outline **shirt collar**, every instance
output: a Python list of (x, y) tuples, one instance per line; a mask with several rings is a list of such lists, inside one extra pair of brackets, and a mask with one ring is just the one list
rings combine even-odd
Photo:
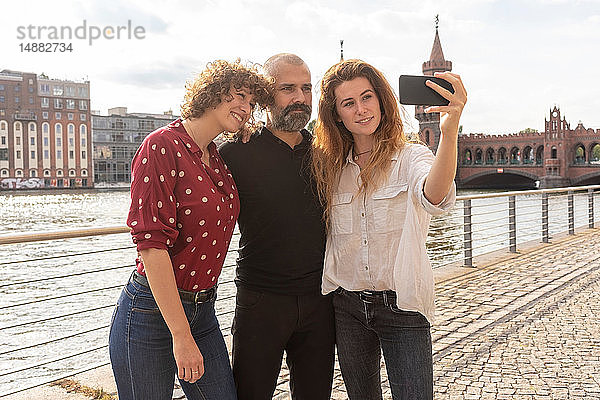
[[(352, 148), (350, 148), (346, 158), (346, 164), (351, 163), (357, 165), (353, 158), (352, 153)], [(399, 157), (399, 151), (398, 151), (394, 153), (390, 158), (391, 161), (397, 161)]]
[[(181, 140), (189, 150), (193, 153), (202, 152), (199, 147), (196, 143), (187, 132), (184, 127), (181, 118), (178, 118), (170, 123), (168, 126), (169, 128), (179, 140)], [(216, 150), (216, 145), (212, 141), (208, 145), (209, 154), (213, 154), (213, 146)]]

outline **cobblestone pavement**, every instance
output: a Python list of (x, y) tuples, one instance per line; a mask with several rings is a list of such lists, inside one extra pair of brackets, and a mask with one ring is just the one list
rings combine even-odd
[[(556, 244), (542, 246), (535, 250), (508, 260), (480, 267), (461, 275), (436, 283), (436, 322), (432, 328), (434, 367), (435, 399), (600, 399), (600, 235), (597, 229), (564, 239)], [(332, 399), (346, 398), (342, 379), (337, 368)], [(289, 399), (287, 384), (282, 383), (278, 388), (277, 400)], [(382, 373), (385, 399), (392, 399), (383, 366)]]

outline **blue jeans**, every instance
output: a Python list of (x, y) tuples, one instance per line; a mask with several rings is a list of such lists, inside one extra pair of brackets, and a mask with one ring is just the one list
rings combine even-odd
[[(121, 294), (116, 307), (110, 329), (109, 346), (111, 361), (118, 392), (119, 400), (171, 400), (177, 369), (172, 348), (172, 336), (157, 306), (150, 289), (130, 279)], [(182, 302), (185, 313), (190, 324), (192, 334), (204, 359), (205, 374), (193, 384), (181, 380), (180, 384), (188, 400), (233, 400), (237, 398), (227, 349), (215, 315), (214, 300), (204, 303), (192, 303)]]
[(395, 304), (395, 299), (362, 299), (357, 292), (352, 292), (339, 288), (334, 294), (333, 300), (336, 322), (336, 335), (339, 364), (350, 400), (382, 400), (380, 369), (382, 349), (392, 394), (394, 400), (431, 400), (433, 396), (433, 380), (432, 347), (429, 323), (423, 315), (417, 312), (409, 312), (398, 309)]

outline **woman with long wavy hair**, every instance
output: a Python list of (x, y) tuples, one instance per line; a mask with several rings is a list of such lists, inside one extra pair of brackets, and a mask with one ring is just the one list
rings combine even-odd
[(322, 287), (323, 294), (333, 292), (339, 361), (349, 398), (362, 400), (381, 399), (380, 360), (382, 350), (394, 399), (433, 399), (432, 355), (430, 326), (434, 313), (434, 290), (433, 273), (426, 252), (425, 245), (430, 217), (447, 211), (454, 205), (456, 193), (453, 180), (455, 176), (459, 120), (467, 98), (465, 89), (458, 75), (446, 72), (435, 75), (450, 82), (454, 89), (454, 94), (428, 80), (427, 85), (450, 101), (447, 106), (429, 107), (426, 112), (441, 112), (441, 139), (435, 156), (426, 146), (407, 141), (397, 100), (388, 82), (376, 68), (360, 60), (347, 60), (332, 66), (322, 79), (318, 118), (313, 144), (313, 169), (320, 198), (324, 205), (328, 231)]

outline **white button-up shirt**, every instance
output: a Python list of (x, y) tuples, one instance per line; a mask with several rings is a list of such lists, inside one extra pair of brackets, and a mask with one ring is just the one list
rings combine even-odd
[(434, 313), (434, 285), (433, 272), (426, 251), (425, 245), (431, 216), (441, 214), (453, 208), (456, 197), (456, 189), (454, 183), (445, 198), (440, 204), (434, 205), (425, 198), (423, 190), (425, 181), (434, 161), (434, 155), (426, 146), (415, 144), (406, 144), (392, 159), (389, 174), (383, 185), (369, 195), (358, 192), (361, 183), (359, 178), (360, 168), (352, 159), (352, 152), (348, 154), (347, 161), (342, 170), (338, 187), (333, 197), (330, 224), (327, 240), (322, 288), (323, 295), (341, 287), (350, 291), (373, 290), (392, 290), (396, 292), (398, 308), (408, 311), (418, 311), (433, 323)]

